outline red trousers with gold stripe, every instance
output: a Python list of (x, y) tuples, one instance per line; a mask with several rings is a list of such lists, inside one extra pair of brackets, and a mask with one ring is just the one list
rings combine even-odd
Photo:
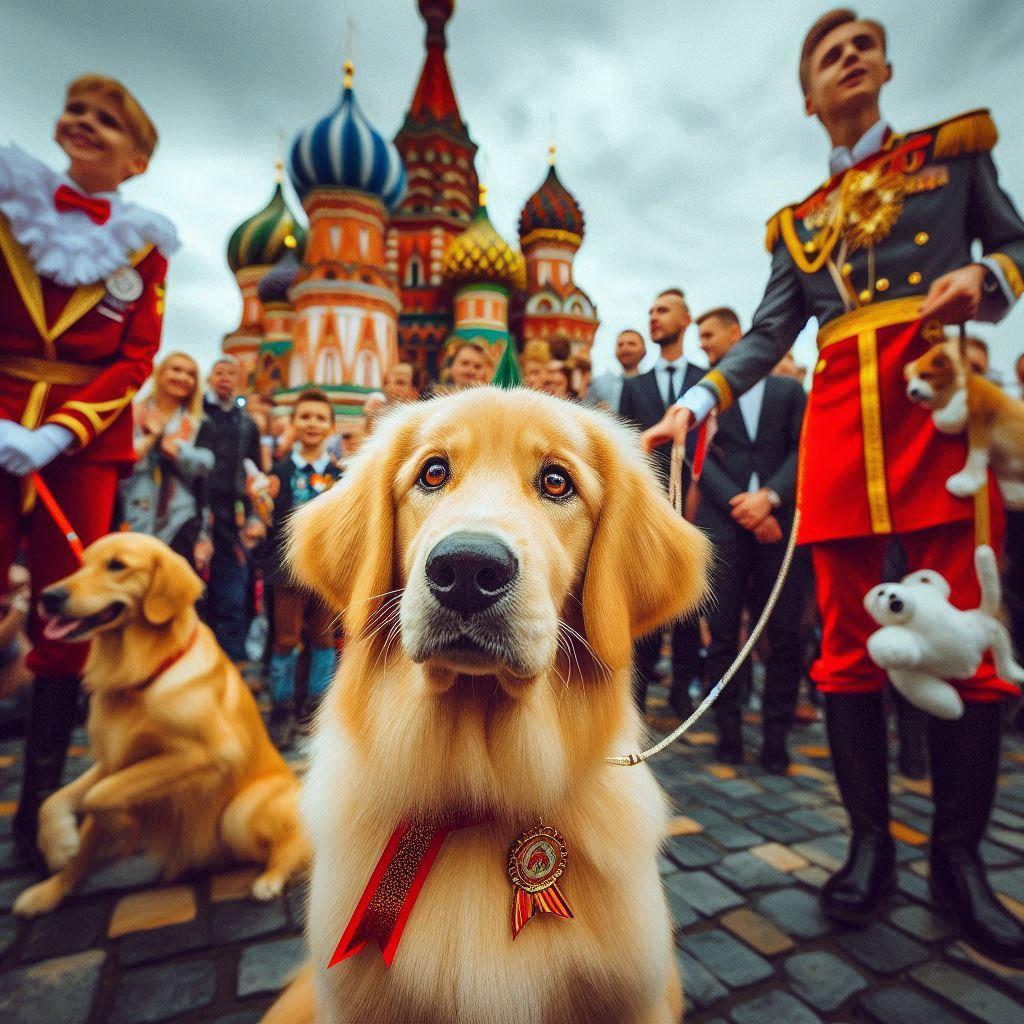
[[(822, 692), (851, 694), (877, 692), (883, 688), (887, 675), (868, 657), (866, 639), (879, 628), (862, 605), (865, 594), (883, 580), (883, 560), (891, 537), (879, 535), (818, 543), (811, 545), (823, 634), (821, 654), (810, 674)], [(898, 538), (907, 556), (907, 573), (928, 567), (942, 574), (951, 585), (951, 604), (964, 610), (978, 607), (981, 592), (974, 569), (975, 529), (972, 520), (961, 521), (901, 534)], [(965, 702), (989, 702), (1020, 694), (1018, 689), (997, 678), (988, 657), (973, 679), (952, 681)], [(998, 552), (1002, 546), (1004, 523), (1001, 513), (992, 518), (992, 544)]]
[[(29, 638), (33, 646), (27, 660), (28, 667), (38, 676), (54, 677), (80, 674), (88, 649), (88, 643), (61, 643), (44, 638), (37, 607), (39, 592), (78, 569), (77, 558), (41, 501), (36, 500), (27, 515), (20, 513), (26, 481), (0, 470), (0, 581), (5, 587), (8, 569), (23, 538), (27, 541), (28, 561), (32, 590), (32, 608), (29, 624)], [(120, 467), (117, 463), (93, 462), (60, 456), (40, 473), (85, 546), (109, 532), (111, 528)]]

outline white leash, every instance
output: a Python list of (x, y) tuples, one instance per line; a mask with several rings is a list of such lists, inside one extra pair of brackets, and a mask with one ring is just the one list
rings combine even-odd
[[(621, 766), (632, 766), (642, 763), (665, 749), (691, 728), (694, 724), (715, 701), (750, 654), (760, 638), (774, 609), (788, 576), (795, 551), (800, 515), (798, 507), (794, 512), (794, 517), (779, 575), (760, 615), (746, 642), (728, 669), (687, 719), (656, 744), (642, 752), (606, 757), (606, 763)], [(682, 468), (685, 458), (683, 446), (673, 444), (669, 482), (669, 496), (675, 510), (682, 515), (684, 496), (681, 492)]]

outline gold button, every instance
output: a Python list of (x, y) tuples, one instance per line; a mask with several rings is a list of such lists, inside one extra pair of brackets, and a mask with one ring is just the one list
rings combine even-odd
[(916, 245), (921, 246), (925, 245), (929, 240), (929, 233), (922, 231), (915, 235), (915, 239), (914, 240)]
[(847, 262), (842, 265), (842, 272), (843, 276), (850, 276), (853, 271), (852, 263)]
[(803, 248), (806, 254), (813, 254), (816, 250), (816, 246), (813, 241), (809, 241), (804, 243)]
[(822, 358), (817, 363), (815, 367), (815, 374), (822, 373), (827, 367), (827, 361)]
[(871, 301), (872, 297), (872, 293), (869, 289), (865, 289), (859, 293), (859, 300), (863, 303), (867, 303)]
[(920, 283), (922, 279), (921, 272), (915, 271), (909, 274), (907, 279), (909, 284), (916, 285)]
[(889, 280), (883, 277), (878, 279), (875, 286), (877, 291), (883, 292), (889, 288)]

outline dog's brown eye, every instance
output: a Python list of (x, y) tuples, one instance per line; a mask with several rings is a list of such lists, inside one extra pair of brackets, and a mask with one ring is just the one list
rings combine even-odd
[(128, 567), (123, 562), (116, 558), (108, 561), (106, 568), (110, 571), (115, 572), (123, 570)]
[(573, 486), (571, 480), (566, 472), (557, 468), (548, 468), (543, 471), (541, 481), (542, 490), (545, 495), (552, 498), (565, 498), (573, 494)]
[(430, 490), (440, 488), (446, 482), (450, 474), (448, 463), (442, 459), (431, 459), (424, 466), (417, 481), (424, 487)]

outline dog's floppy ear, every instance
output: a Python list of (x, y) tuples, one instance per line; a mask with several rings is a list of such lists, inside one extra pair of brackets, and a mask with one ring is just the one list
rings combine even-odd
[(145, 619), (154, 625), (162, 625), (168, 622), (184, 608), (194, 605), (203, 592), (203, 583), (185, 559), (164, 544), (154, 554), (149, 586), (142, 600), (142, 613)]
[(353, 462), (342, 480), (324, 495), (308, 503), (292, 516), (288, 524), (287, 560), (295, 583), (313, 589), (336, 611), (345, 613), (344, 628), (349, 637), (357, 636), (394, 587), (395, 508), (393, 491), (396, 468), (404, 453), (404, 442), (418, 411), (414, 408), (411, 414), (403, 412), (384, 420)]
[(600, 472), (604, 486), (604, 498), (597, 522), (583, 583), (583, 615), (587, 638), (599, 657), (615, 670), (629, 664), (633, 640), (694, 609), (706, 594), (710, 549), (707, 539), (673, 510), (653, 472), (637, 451), (625, 450), (625, 441), (614, 436), (611, 428), (594, 427), (590, 429), (595, 468)]

